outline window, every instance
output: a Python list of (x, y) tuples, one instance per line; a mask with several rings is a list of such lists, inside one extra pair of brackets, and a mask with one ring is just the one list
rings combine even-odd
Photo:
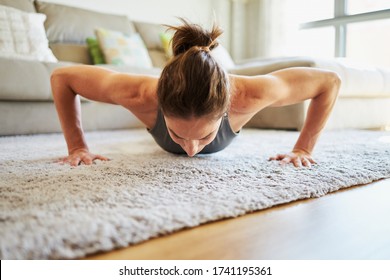
[[(332, 42), (334, 45), (334, 56), (339, 57), (346, 57), (369, 64), (379, 66), (390, 67), (390, 0), (334, 0), (334, 12), (332, 17), (326, 19), (319, 17), (314, 21), (309, 21), (301, 24), (301, 32), (314, 31), (316, 30), (321, 33), (324, 28), (334, 28), (334, 38)], [(319, 40), (317, 44), (323, 55), (329, 54), (329, 46), (325, 45)]]
[[(352, 23), (347, 25), (347, 34), (346, 39), (347, 43), (346, 50), (346, 57), (358, 61), (368, 64), (379, 66), (390, 67), (390, 19), (386, 19), (384, 20), (380, 20), (365, 22)], [(387, 38), (385, 37), (384, 30), (387, 30)]]
[(334, 12), (334, 0), (288, 0), (283, 3), (288, 6), (286, 7), (288, 12), (294, 14), (300, 18), (301, 22), (307, 22), (325, 19), (333, 18)]
[(300, 44), (295, 47), (294, 53), (301, 55), (317, 57), (333, 57), (334, 52), (335, 32), (334, 27), (330, 26), (331, 27), (324, 27), (313, 29), (309, 29), (303, 30), (299, 32), (299, 36), (297, 41)]
[(348, 0), (347, 5), (347, 14), (351, 14), (349, 15), (356, 14), (365, 13), (375, 11), (390, 9), (390, 1), (388, 0)]
[(299, 30), (299, 27), (302, 22), (308, 22), (333, 18), (334, 14), (334, 0), (271, 0), (267, 1), (261, 1), (269, 4), (261, 8), (267, 13), (268, 26), (264, 22), (260, 22), (259, 38), (265, 42), (264, 49), (267, 51), (259, 55), (271, 57), (280, 56), (303, 56), (330, 57), (334, 57), (335, 33), (335, 29), (333, 25), (325, 26), (313, 29), (307, 29)]

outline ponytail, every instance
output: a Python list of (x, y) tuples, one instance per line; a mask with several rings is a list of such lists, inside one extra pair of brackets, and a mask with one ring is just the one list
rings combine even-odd
[(226, 112), (229, 104), (229, 79), (227, 74), (211, 55), (210, 52), (219, 45), (217, 39), (224, 31), (218, 26), (214, 24), (211, 30), (209, 31), (196, 24), (193, 24), (182, 18), (181, 20), (183, 24), (179, 26), (167, 26), (171, 29), (175, 31), (172, 41), (173, 57), (163, 70), (159, 80), (157, 92), (159, 103), (165, 115), (182, 118), (200, 117), (207, 116), (213, 118), (218, 118)]

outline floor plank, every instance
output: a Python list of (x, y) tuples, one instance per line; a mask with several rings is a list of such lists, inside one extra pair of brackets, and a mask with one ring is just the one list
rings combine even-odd
[(299, 201), (245, 215), (241, 217), (210, 223), (191, 229), (184, 230), (123, 249), (91, 256), (86, 259), (390, 259), (390, 179), (385, 179), (367, 185), (350, 188), (330, 194), (320, 198)]

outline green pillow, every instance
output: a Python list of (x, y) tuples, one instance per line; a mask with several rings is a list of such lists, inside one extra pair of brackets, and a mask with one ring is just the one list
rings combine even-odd
[(88, 46), (89, 52), (92, 58), (93, 64), (106, 64), (103, 53), (100, 48), (98, 42), (96, 38), (88, 37), (86, 40)]

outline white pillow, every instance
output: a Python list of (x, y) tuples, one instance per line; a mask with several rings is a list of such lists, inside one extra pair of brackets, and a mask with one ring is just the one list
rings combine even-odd
[(0, 56), (10, 58), (12, 58), (45, 61), (50, 62), (56, 62), (58, 61), (48, 46), (48, 39), (47, 39), (44, 27), (44, 22), (46, 18), (46, 15), (37, 13), (29, 13), (9, 7), (0, 5)]
[(104, 55), (105, 60), (108, 64), (121, 65), (127, 65), (136, 67), (147, 68), (153, 68), (152, 62), (147, 49), (142, 39), (138, 33), (134, 33), (130, 35), (126, 35), (120, 31), (116, 31), (102, 28), (97, 28), (95, 32), (99, 45)]

